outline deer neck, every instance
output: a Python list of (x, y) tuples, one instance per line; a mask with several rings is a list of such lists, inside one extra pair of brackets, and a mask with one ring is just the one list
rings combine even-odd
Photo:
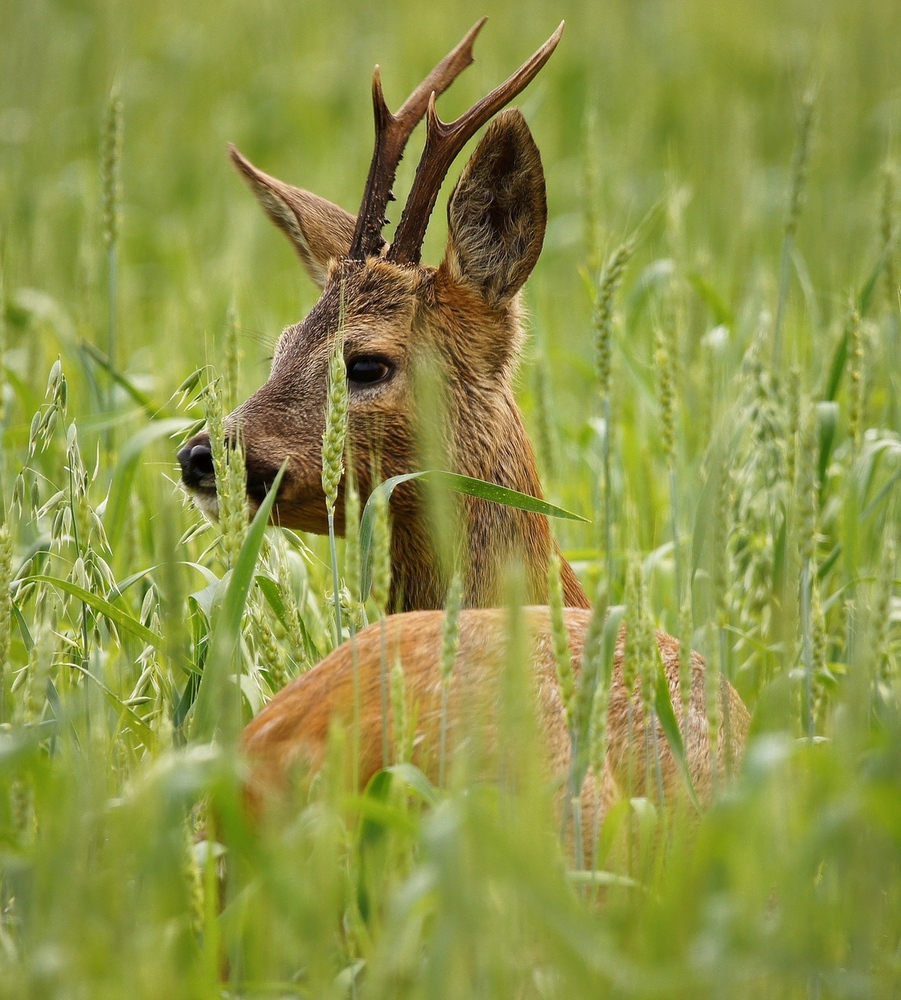
[[(548, 603), (548, 561), (552, 550), (557, 550), (546, 517), (472, 497), (453, 497), (456, 518), (454, 532), (464, 572), (464, 607), (496, 607), (506, 603), (505, 580), (508, 567), (522, 566), (528, 603)], [(490, 394), (491, 404), (487, 409), (485, 399), (471, 399), (473, 406), (460, 405), (455, 412), (450, 470), (537, 497), (543, 496), (532, 447), (511, 391), (507, 387), (499, 393), (495, 387)], [(395, 508), (392, 541), (392, 599), (398, 611), (445, 607), (450, 575), (436, 547), (424, 491), (414, 486)], [(570, 607), (591, 607), (571, 566), (561, 558), (561, 571), (565, 604)]]

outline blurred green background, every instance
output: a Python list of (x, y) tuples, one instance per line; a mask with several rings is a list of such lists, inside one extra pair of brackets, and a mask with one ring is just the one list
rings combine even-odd
[[(348, 996), (359, 971), (366, 996), (425, 997), (896, 997), (901, 986), (901, 753), (896, 484), (901, 476), (901, 347), (897, 286), (898, 184), (882, 167), (899, 158), (901, 2), (824, 0), (612, 0), (606, 3), (363, 3), (119, 3), (6, 0), (0, 6), (0, 260), (5, 341), (2, 504), (10, 514), (13, 557), (0, 556), (0, 575), (50, 573), (59, 579), (17, 588), (11, 643), (0, 732), (0, 997), (218, 996), (222, 941), (246, 995)], [(551, 210), (545, 249), (525, 292), (531, 332), (518, 389), (552, 500), (595, 520), (554, 526), (588, 583), (612, 567), (610, 599), (621, 601), (627, 558), (643, 558), (651, 616), (675, 633), (681, 626), (672, 553), (670, 477), (661, 431), (659, 333), (672, 331), (676, 442), (673, 483), (682, 553), (719, 529), (721, 547), (699, 562), (688, 639), (729, 674), (753, 709), (757, 736), (744, 772), (707, 817), (666, 825), (641, 797), (615, 820), (635, 833), (618, 882), (602, 898), (574, 890), (550, 830), (548, 800), (532, 786), (499, 807), (495, 788), (453, 789), (434, 810), (419, 809), (406, 790), (365, 807), (330, 778), (293, 821), (259, 839), (240, 822), (235, 768), (205, 745), (177, 746), (178, 712), (204, 658), (208, 617), (186, 598), (223, 571), (210, 537), (178, 542), (199, 520), (172, 485), (176, 442), (156, 417), (201, 418), (201, 407), (169, 398), (197, 367), (223, 364), (229, 305), (237, 306), (242, 398), (265, 380), (274, 339), (312, 305), (317, 294), (227, 161), (228, 141), (266, 171), (356, 210), (372, 150), (370, 72), (379, 62), (387, 99), (395, 107), (478, 18), (488, 13), (474, 63), (439, 104), (449, 120), (502, 80), (567, 19), (561, 46), (520, 101), (543, 155)], [(601, 263), (648, 215), (617, 302), (612, 361), (612, 553), (600, 552), (598, 397), (592, 312)], [(104, 373), (82, 346), (107, 346), (107, 267), (100, 172), (101, 128), (113, 88), (124, 111), (116, 363), (126, 377), (108, 408)], [(816, 93), (809, 175), (787, 283), (782, 361), (770, 360), (792, 160), (804, 94)], [(254, 589), (244, 620), (244, 712), (254, 709), (293, 668), (282, 645), (281, 676), (261, 661), (267, 606)], [(307, 626), (327, 650), (326, 565), (295, 547), (290, 569)], [(60, 588), (85, 577), (95, 598), (128, 581), (117, 608), (167, 639), (150, 650)], [(46, 420), (59, 401), (44, 403), (48, 372), (61, 355), (82, 458)], [(803, 741), (801, 639), (814, 639), (816, 742)], [(229, 882), (202, 836), (211, 800), (230, 854)], [(814, 574), (814, 608), (804, 628), (797, 576), (802, 554)], [(425, 260), (440, 261), (448, 181), (428, 235)], [(402, 165), (396, 190), (402, 201), (418, 159), (419, 135)], [(732, 475), (719, 508), (708, 477), (719, 461)], [(73, 540), (67, 510), (93, 527), (88, 542)], [(259, 572), (290, 576), (274, 558)]]
[[(901, 112), (897, 54), (901, 7), (895, 2), (742, 2), (472, 3), (437, 5), (346, 3), (332, 9), (306, 3), (133, 4), (6, 2), (0, 10), (3, 51), (0, 82), (0, 180), (8, 287), (34, 286), (65, 302), (87, 329), (98, 324), (96, 287), (103, 277), (92, 250), (99, 242), (99, 135), (107, 95), (115, 82), (125, 106), (122, 319), (126, 354), (147, 350), (146, 369), (172, 379), (215, 354), (219, 318), (234, 296), (246, 331), (249, 386), (263, 379), (266, 344), (316, 300), (287, 247), (265, 222), (226, 160), (225, 145), (232, 141), (265, 170), (356, 209), (371, 153), (370, 73), (380, 63), (389, 102), (397, 103), (479, 16), (491, 18), (476, 46), (477, 60), (440, 102), (444, 118), (454, 116), (506, 76), (566, 18), (564, 41), (543, 73), (521, 100), (544, 157), (552, 216), (547, 245), (528, 295), (548, 341), (564, 363), (554, 389), (566, 401), (577, 382), (568, 375), (587, 354), (589, 302), (577, 273), (590, 257), (584, 234), (587, 203), (598, 220), (602, 250), (625, 235), (672, 185), (688, 189), (684, 242), (691, 258), (733, 306), (750, 291), (764, 292), (778, 256), (797, 106), (805, 88), (818, 89), (818, 125), (810, 188), (800, 241), (818, 308), (828, 321), (873, 248), (879, 165), (894, 150)], [(430, 232), (428, 257), (436, 263), (445, 237), (440, 208)], [(405, 191), (417, 158), (412, 149), (403, 163), (398, 192)]]

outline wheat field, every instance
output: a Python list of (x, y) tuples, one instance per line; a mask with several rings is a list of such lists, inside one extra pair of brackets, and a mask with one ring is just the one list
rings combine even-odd
[[(0, 429), (0, 997), (547, 997), (874, 998), (901, 993), (901, 650), (898, 557), (901, 463), (901, 7), (896, 2), (633, 0), (422, 5), (349, 1), (337, 11), (294, 2), (113, 5), (93, 0), (9, 0), (0, 7)], [(358, 790), (347, 781), (348, 746), (338, 733), (322, 775), (273, 823), (253, 825), (243, 807), (235, 732), (280, 688), (337, 644), (329, 539), (246, 525), (240, 510), (209, 526), (177, 488), (176, 448), (195, 427), (218, 418), (265, 381), (275, 339), (317, 299), (288, 245), (262, 215), (227, 161), (231, 141), (266, 171), (356, 210), (371, 153), (370, 69), (377, 63), (394, 107), (482, 14), (490, 16), (471, 67), (441, 101), (451, 119), (501, 81), (566, 18), (561, 48), (519, 101), (543, 155), (551, 217), (542, 257), (525, 291), (529, 333), (517, 387), (550, 501), (587, 520), (554, 520), (555, 535), (591, 595), (690, 644), (735, 685), (754, 716), (746, 758), (704, 814), (663, 808), (654, 788), (635, 787), (598, 830), (593, 869), (573, 863), (538, 772), (527, 685), (513, 662), (504, 775), (486, 779), (462, 768), (436, 787), (410, 766), (403, 731), (392, 748), (397, 765)], [(342, 625), (379, 613), (354, 594), (355, 548), (337, 543)], [(442, 259), (447, 182), (426, 238), (425, 261)], [(417, 156), (402, 161), (397, 190), (408, 191)]]

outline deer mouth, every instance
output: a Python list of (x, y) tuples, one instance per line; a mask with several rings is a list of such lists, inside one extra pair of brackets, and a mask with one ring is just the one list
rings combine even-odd
[[(178, 453), (178, 460), (182, 470), (181, 484), (199, 510), (212, 521), (218, 520), (219, 514), (215, 470), (208, 436), (203, 433), (188, 442)], [(327, 532), (324, 498), (320, 489), (311, 490), (309, 494), (298, 490), (299, 483), (291, 484), (291, 468), (287, 468), (280, 485), (278, 502), (272, 513), (272, 521), (284, 526), (321, 534)], [(271, 492), (279, 468), (252, 454), (245, 454), (246, 473), (245, 488), (251, 518)]]
[(255, 475), (248, 469), (246, 484), (246, 491), (249, 500), (258, 506), (263, 503), (266, 498), (271, 491), (274, 479), (272, 476), (263, 476)]
[[(280, 467), (256, 456), (248, 450), (245, 454), (246, 488), (247, 496), (252, 505), (259, 506), (264, 501), (271, 491)], [(290, 470), (286, 467), (280, 486), (279, 493), (284, 495), (290, 476)]]

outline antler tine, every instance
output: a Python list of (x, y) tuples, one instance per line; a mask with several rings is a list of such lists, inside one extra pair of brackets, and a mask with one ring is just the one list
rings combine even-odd
[(432, 95), (444, 92), (461, 72), (473, 62), (472, 49), (474, 41), (488, 18), (482, 17), (462, 40), (431, 72), (407, 99), (395, 115), (388, 108), (382, 92), (379, 66), (376, 66), (373, 78), (373, 99), (375, 126), (375, 147), (365, 190), (349, 255), (353, 259), (364, 259), (379, 252), (384, 242), (381, 235), (388, 201), (393, 199), (392, 189), (397, 169), (410, 135), (427, 110)]
[(418, 263), (425, 233), (440, 187), (451, 164), (462, 148), (478, 129), (522, 91), (544, 66), (560, 40), (566, 22), (561, 22), (557, 29), (542, 47), (509, 78), (455, 121), (448, 124), (441, 121), (435, 109), (435, 94), (429, 102), (426, 143), (403, 214), (395, 235), (395, 240), (388, 253), (388, 259), (398, 263)]

